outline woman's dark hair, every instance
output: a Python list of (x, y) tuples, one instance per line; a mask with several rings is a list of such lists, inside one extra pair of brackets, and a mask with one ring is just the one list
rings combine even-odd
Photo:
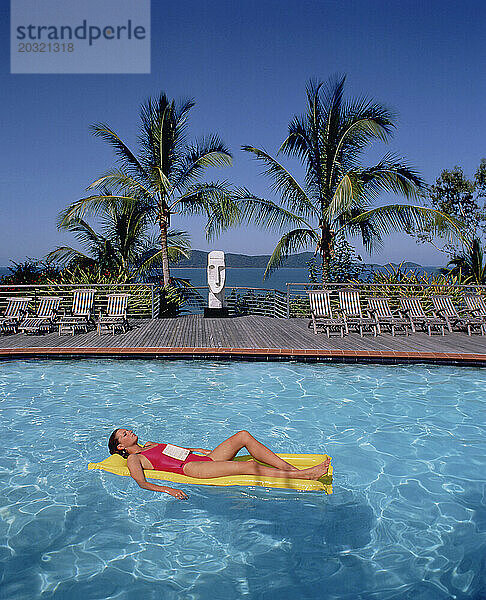
[(128, 453), (125, 449), (119, 450), (118, 447), (119, 441), (117, 435), (119, 429), (115, 429), (110, 436), (108, 444), (109, 451), (112, 455), (116, 453), (120, 455), (124, 458), (128, 458)]

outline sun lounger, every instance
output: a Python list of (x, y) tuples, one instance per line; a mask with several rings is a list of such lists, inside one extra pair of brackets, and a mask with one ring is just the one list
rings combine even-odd
[(64, 313), (58, 321), (59, 334), (68, 333), (74, 335), (76, 330), (88, 331), (89, 326), (93, 324), (93, 309), (95, 290), (91, 289), (80, 289), (74, 291), (73, 298), (73, 304), (70, 313)]
[(108, 295), (108, 301), (106, 311), (106, 313), (100, 313), (97, 323), (97, 330), (98, 334), (102, 334), (104, 330), (111, 331), (114, 335), (117, 328), (118, 328), (125, 332), (129, 329), (129, 324), (127, 318), (127, 305), (129, 294), (123, 293)]
[(359, 330), (361, 337), (363, 337), (363, 332), (367, 329), (373, 332), (373, 336), (377, 335), (378, 329), (375, 318), (368, 316), (364, 316), (362, 313), (359, 294), (358, 290), (351, 289), (339, 290), (339, 298), (341, 309), (345, 323), (345, 329), (346, 333), (349, 333), (349, 328), (353, 327)]
[(448, 325), (445, 319), (436, 315), (427, 315), (424, 311), (420, 298), (416, 297), (399, 297), (400, 311), (405, 317), (409, 319), (412, 330), (415, 334), (417, 326), (425, 331), (426, 329), (430, 337), (433, 329), (441, 330), (442, 335), (445, 335), (445, 327)]
[(439, 316), (445, 319), (449, 330), (451, 333), (454, 329), (459, 330), (467, 330), (469, 336), (471, 336), (472, 329), (476, 326), (483, 335), (483, 320), (480, 318), (465, 314), (464, 316), (460, 314), (449, 296), (444, 295), (432, 296), (434, 312)]
[(7, 299), (8, 303), (3, 315), (0, 319), (0, 333), (16, 333), (18, 328), (19, 322), (27, 315), (29, 302), (33, 299), (32, 298), (22, 297), (12, 297)]
[(385, 297), (370, 297), (368, 300), (368, 312), (375, 320), (379, 335), (381, 334), (383, 328), (389, 328), (393, 337), (395, 335), (395, 331), (402, 329), (407, 336), (408, 334), (408, 327), (411, 325), (409, 319), (398, 315), (392, 312), (389, 305), (389, 299)]
[(323, 328), (326, 330), (328, 339), (332, 329), (339, 329), (342, 338), (344, 335), (345, 324), (343, 318), (336, 317), (333, 313), (330, 303), (330, 292), (324, 290), (308, 291), (311, 313), (311, 319), (309, 326), (313, 325), (315, 334), (317, 334), (319, 328)]
[(464, 298), (469, 316), (479, 320), (481, 324), (480, 326), (482, 335), (486, 334), (486, 297), (475, 295), (465, 295)]
[(25, 333), (33, 333), (50, 332), (55, 326), (55, 319), (61, 301), (61, 297), (41, 297), (36, 317), (27, 317), (19, 324), (19, 330)]

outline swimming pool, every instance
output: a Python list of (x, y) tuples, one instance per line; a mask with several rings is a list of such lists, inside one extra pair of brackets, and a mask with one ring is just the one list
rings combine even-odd
[[(84, 360), (78, 361), (9, 361), (0, 364), (1, 433), (0, 486), (0, 597), (11, 599), (124, 599), (129, 597), (200, 600), (238, 598), (274, 600), (337, 598), (352, 600), (486, 598), (486, 371), (478, 368), (430, 366), (378, 366), (333, 364)], [(106, 437), (115, 426), (134, 427), (142, 440), (168, 440), (181, 445), (212, 447), (238, 429), (247, 429), (278, 452), (329, 452), (335, 468), (332, 495), (257, 488), (180, 486), (190, 497), (184, 502), (138, 488), (131, 479), (87, 470), (87, 462), (106, 457)]]

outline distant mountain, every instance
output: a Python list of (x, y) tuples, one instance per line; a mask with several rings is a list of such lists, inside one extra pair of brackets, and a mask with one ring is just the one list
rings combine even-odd
[[(237, 268), (265, 268), (271, 255), (250, 255), (230, 253), (225, 253), (226, 266)], [(181, 260), (175, 264), (170, 265), (178, 268), (205, 268), (207, 265), (207, 260), (208, 252), (197, 250), (192, 250), (190, 258)], [(288, 268), (306, 268), (306, 263), (315, 256), (310, 251), (289, 256), (281, 266)], [(424, 270), (432, 274), (440, 272), (440, 267), (432, 266), (425, 266), (412, 262), (404, 262), (401, 268), (406, 270), (413, 269)], [(372, 271), (384, 266), (377, 264), (364, 265)], [(396, 268), (400, 265), (397, 263), (385, 263)]]
[[(225, 253), (226, 267), (245, 268), (265, 268), (271, 255), (255, 255), (257, 256), (229, 253)], [(191, 255), (189, 259), (183, 259), (171, 266), (183, 268), (205, 268), (207, 265), (207, 260), (208, 252), (197, 250), (192, 250)], [(299, 268), (306, 267), (305, 263), (313, 257), (313, 253), (309, 252), (294, 255), (288, 258), (282, 266), (293, 268)]]

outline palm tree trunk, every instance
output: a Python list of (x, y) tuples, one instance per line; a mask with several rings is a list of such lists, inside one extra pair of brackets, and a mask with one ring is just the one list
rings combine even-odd
[(319, 250), (322, 258), (322, 282), (323, 284), (329, 281), (330, 273), (331, 246), (332, 242), (332, 238), (331, 233), (327, 227), (321, 227), (321, 242)]
[(161, 214), (159, 218), (160, 235), (160, 239), (162, 262), (163, 283), (164, 287), (168, 287), (170, 280), (170, 272), (169, 268), (168, 247), (167, 241), (168, 225), (168, 220), (166, 215)]
[(325, 256), (324, 252), (321, 252), (322, 260), (322, 282), (323, 284), (327, 282), (329, 278), (329, 263), (326, 256)]

